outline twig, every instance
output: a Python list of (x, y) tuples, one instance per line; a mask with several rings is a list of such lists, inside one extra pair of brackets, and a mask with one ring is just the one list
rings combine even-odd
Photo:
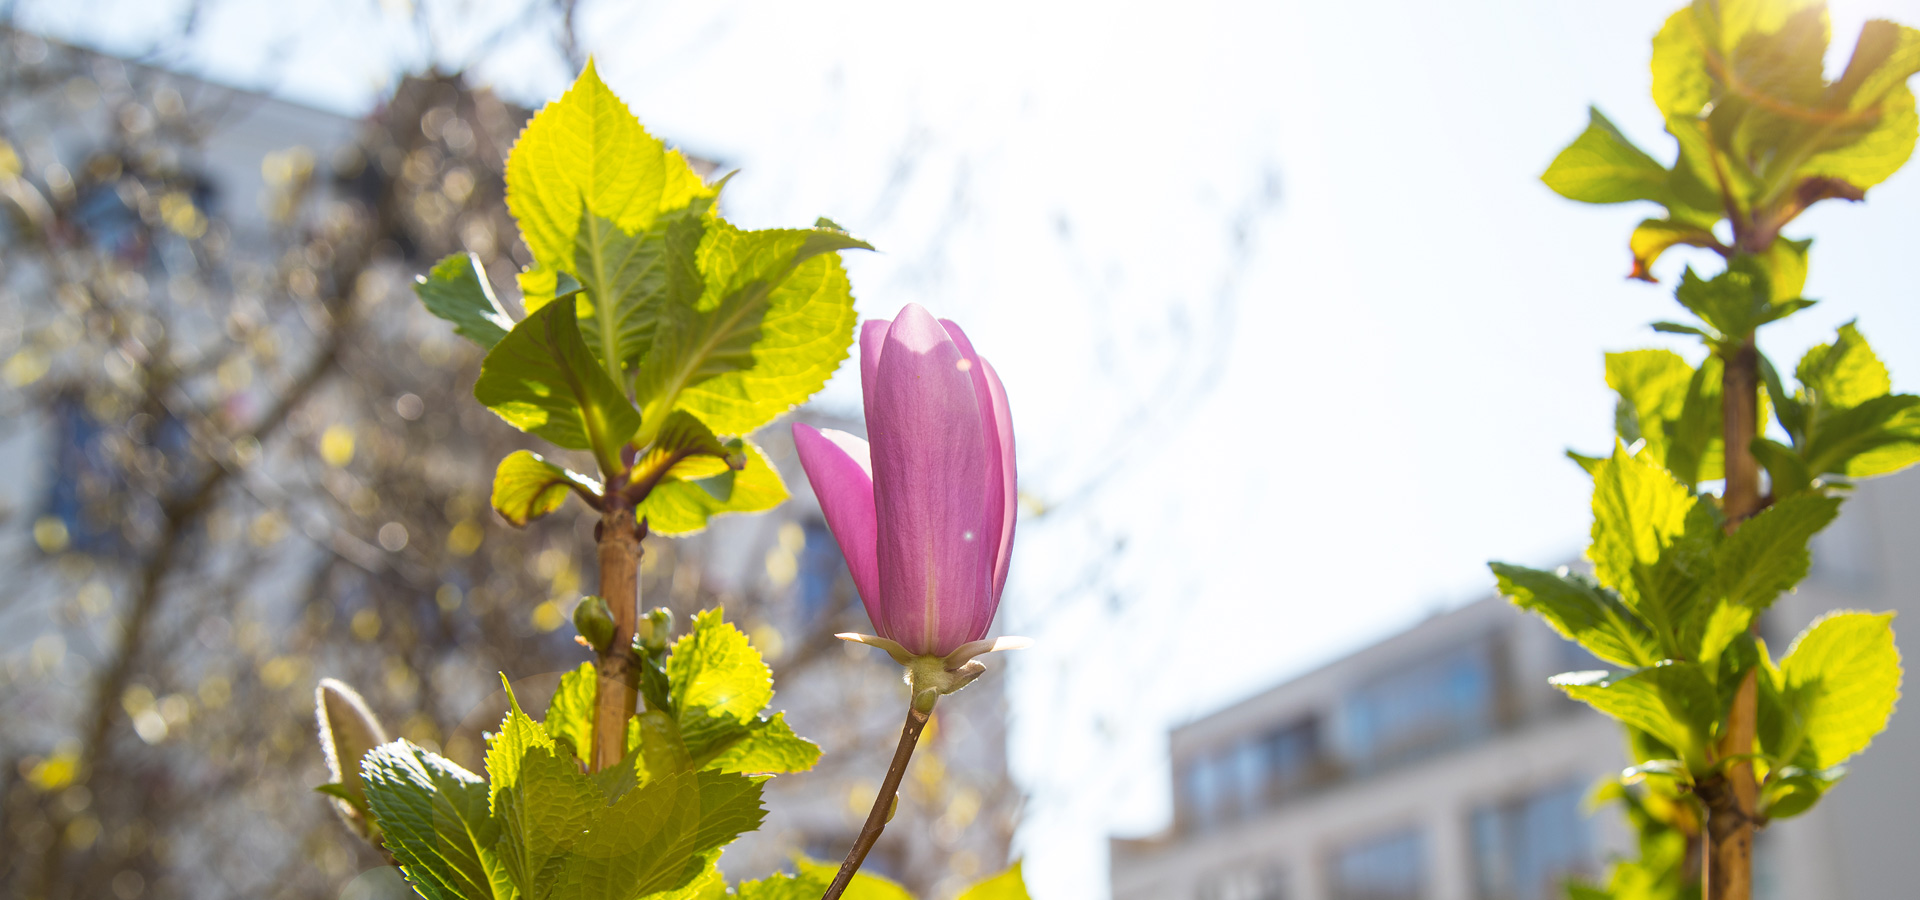
[[(854, 844), (822, 900), (837, 900), (846, 889), (890, 819), (898, 788), (921, 734), (930, 718), (935, 693), (926, 692), (917, 695), (907, 714), (899, 744), (873, 806)], [(929, 698), (923, 703), (921, 697)]]

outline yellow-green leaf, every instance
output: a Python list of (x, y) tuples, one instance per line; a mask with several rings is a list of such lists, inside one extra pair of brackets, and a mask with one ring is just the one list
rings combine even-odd
[(1901, 691), (1902, 669), (1891, 626), (1894, 614), (1846, 611), (1827, 614), (1798, 636), (1780, 666), (1788, 701), (1797, 714), (1807, 742), (1813, 747), (1819, 769), (1834, 766), (1862, 750), (1884, 729)]
[[(788, 494), (779, 474), (759, 447), (749, 441), (736, 439), (727, 450), (744, 454), (744, 467), (737, 471), (727, 471), (705, 478), (690, 481), (671, 476), (658, 483), (637, 508), (636, 516), (645, 520), (650, 533), (672, 536), (688, 534), (702, 530), (713, 515), (758, 512), (773, 508), (786, 499)], [(714, 483), (724, 481), (724, 486)]]
[(491, 501), (495, 510), (513, 525), (523, 527), (532, 520), (553, 512), (562, 505), (570, 491), (579, 491), (590, 497), (599, 497), (602, 486), (596, 481), (560, 467), (529, 451), (521, 450), (504, 457), (496, 470)]

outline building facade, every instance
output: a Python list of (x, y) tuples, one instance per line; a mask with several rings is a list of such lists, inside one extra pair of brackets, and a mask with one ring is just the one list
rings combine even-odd
[[(1591, 811), (1584, 800), (1593, 784), (1616, 775), (1629, 759), (1618, 726), (1549, 687), (1549, 675), (1605, 666), (1500, 598), (1488, 596), (1176, 730), (1170, 735), (1175, 819), (1161, 835), (1110, 842), (1113, 900), (1544, 900), (1562, 897), (1565, 879), (1603, 875), (1608, 857), (1629, 850), (1633, 836), (1611, 806)], [(1920, 880), (1920, 858), (1902, 850), (1920, 844), (1920, 828), (1904, 811), (1920, 808), (1920, 725), (1897, 713), (1888, 729), (1851, 767), (1851, 776), (1810, 814), (1770, 826), (1757, 840), (1756, 895), (1764, 900), (1890, 900), (1909, 897)], [(1862, 483), (1834, 526), (1815, 541), (1813, 572), (1797, 593), (1781, 598), (1761, 626), (1777, 658), (1805, 625), (1831, 608), (1912, 611), (1920, 561), (1902, 550), (1920, 544), (1920, 472)], [(1911, 615), (1896, 623), (1902, 649), (1914, 648)]]

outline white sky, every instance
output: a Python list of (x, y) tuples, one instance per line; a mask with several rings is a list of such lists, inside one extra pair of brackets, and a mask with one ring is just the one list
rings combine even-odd
[[(743, 170), (727, 189), (728, 213), (748, 226), (798, 225), (827, 214), (885, 251), (849, 260), (862, 314), (887, 316), (910, 300), (961, 321), (1009, 385), (1025, 491), (1061, 500), (1123, 445), (1126, 468), (1092, 498), (1023, 525), (1001, 629), (1042, 639), (1013, 669), (1019, 777), (1035, 794), (1020, 841), (1041, 900), (1106, 897), (1105, 835), (1148, 833), (1169, 816), (1164, 730), (1488, 591), (1487, 558), (1551, 565), (1579, 551), (1587, 526), (1586, 481), (1560, 451), (1607, 447), (1612, 404), (1601, 377), (1602, 351), (1667, 344), (1643, 325), (1679, 314), (1665, 288), (1624, 281), (1627, 231), (1651, 206), (1587, 207), (1558, 199), (1536, 177), (1597, 103), (1658, 158), (1673, 154), (1647, 96), (1649, 39), (1676, 2), (1277, 3), (774, 2), (584, 6), (582, 32), (609, 82), (656, 133)], [(211, 76), (342, 111), (362, 112), (392, 72), (425, 59), (399, 5), (211, 3), (188, 64)], [(1920, 179), (1902, 172), (1859, 206), (1824, 205), (1788, 231), (1817, 236), (1807, 294), (1824, 303), (1772, 332), (1766, 346), (1783, 367), (1854, 315), (1905, 388), (1920, 380), (1920, 307), (1911, 237), (1920, 223)], [(22, 4), (22, 24), (121, 50), (166, 27), (171, 3)], [(479, 75), (524, 100), (555, 96), (568, 80), (535, 22), (479, 66)], [(1840, 62), (1868, 16), (1920, 23), (1920, 3), (1834, 2)], [(1201, 401), (1151, 403), (1160, 381), (1199, 381), (1217, 356), (1220, 381)], [(499, 21), (507, 1), (430, 5), (437, 20)], [(473, 28), (447, 26), (441, 60), (464, 60)], [(857, 404), (857, 374), (844, 370), (825, 400)], [(1251, 222), (1249, 253), (1237, 258), (1230, 242), (1236, 220)], [(1279, 202), (1259, 202), (1271, 177)]]

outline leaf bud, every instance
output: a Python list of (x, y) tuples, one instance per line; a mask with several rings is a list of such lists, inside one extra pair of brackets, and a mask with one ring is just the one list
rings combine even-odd
[(674, 622), (674, 614), (666, 607), (656, 607), (645, 614), (638, 624), (635, 637), (635, 645), (649, 654), (658, 654), (665, 651), (669, 643)]
[(573, 611), (573, 621), (576, 629), (596, 653), (604, 652), (613, 637), (615, 625), (609, 608), (603, 599), (594, 594), (581, 599)]
[(369, 841), (378, 841), (379, 829), (368, 812), (359, 762), (366, 753), (388, 741), (387, 732), (359, 695), (350, 687), (335, 679), (327, 678), (320, 681), (315, 697), (319, 741), (332, 779), (319, 790), (332, 797), (335, 810), (352, 830)]

